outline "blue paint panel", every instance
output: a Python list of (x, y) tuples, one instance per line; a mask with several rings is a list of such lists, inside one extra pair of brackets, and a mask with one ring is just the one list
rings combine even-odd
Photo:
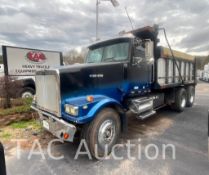
[[(123, 82), (122, 84), (118, 84), (95, 88), (82, 90), (82, 89), (72, 93), (62, 95), (62, 116), (65, 120), (81, 124), (91, 121), (95, 116), (95, 115), (99, 110), (108, 105), (117, 105), (123, 107), (121, 108), (125, 108), (122, 103), (127, 96), (127, 94), (129, 94), (134, 91), (138, 94), (139, 90), (142, 96), (146, 90), (147, 93), (150, 88), (150, 84), (146, 83), (135, 83)], [(64, 112), (64, 106), (65, 104), (69, 104), (80, 107), (79, 108), (79, 116), (72, 116)], [(89, 102), (85, 99), (89, 95), (93, 95), (94, 97), (94, 102)], [(87, 105), (88, 109), (83, 109), (83, 108), (86, 104)], [(137, 86), (138, 88), (136, 89), (133, 88)]]
[[(118, 102), (113, 99), (110, 98), (105, 96), (94, 96), (95, 100), (93, 103), (86, 103), (85, 105), (89, 106), (88, 107), (87, 109), (83, 109), (82, 106), (83, 105), (79, 106), (80, 110), (78, 111), (80, 112), (79, 116), (72, 116), (64, 112), (62, 112), (62, 117), (67, 120), (70, 121), (80, 124), (86, 123), (91, 121), (100, 110), (101, 109), (106, 106), (111, 105), (117, 105), (122, 107)], [(67, 101), (71, 103), (72, 105), (72, 101)], [(83, 99), (86, 97), (82, 97)], [(73, 99), (76, 100), (76, 98)], [(99, 99), (101, 100), (98, 100)]]

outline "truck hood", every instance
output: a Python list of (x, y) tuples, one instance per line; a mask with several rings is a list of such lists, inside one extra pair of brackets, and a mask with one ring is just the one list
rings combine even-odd
[(102, 94), (105, 95), (104, 89), (106, 89), (110, 88), (114, 86), (118, 86), (123, 82), (124, 78), (124, 63), (103, 63), (97, 64), (91, 63), (89, 64), (78, 64), (56, 68), (59, 73), (60, 81), (60, 87), (61, 97), (68, 97), (84, 95)]

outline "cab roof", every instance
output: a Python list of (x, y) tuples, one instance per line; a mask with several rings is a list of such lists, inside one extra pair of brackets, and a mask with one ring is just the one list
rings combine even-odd
[(158, 32), (156, 31), (158, 31), (157, 26), (152, 26), (154, 27), (148, 26), (140, 28), (138, 28), (127, 32), (123, 32), (121, 35), (121, 36), (105, 40), (98, 41), (89, 46), (89, 48), (99, 45), (103, 44), (104, 43), (113, 41), (117, 40), (128, 39), (132, 39), (136, 37), (143, 38), (141, 39), (146, 39), (148, 38), (152, 40), (155, 40), (157, 37)]
[(135, 37), (132, 35), (126, 35), (122, 36), (116, 37), (109, 39), (98, 41), (97, 41), (89, 46), (87, 47), (90, 48), (95, 47), (101, 45), (105, 43), (116, 41), (123, 40), (127, 40), (132, 39)]

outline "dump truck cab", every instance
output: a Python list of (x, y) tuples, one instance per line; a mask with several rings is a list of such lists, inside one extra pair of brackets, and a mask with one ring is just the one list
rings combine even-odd
[[(121, 65), (122, 69), (119, 75), (114, 74), (114, 70), (112, 68), (112, 76), (107, 78), (110, 78), (116, 76), (117, 78), (121, 77), (121, 83), (125, 83), (128, 89), (126, 92), (126, 96), (132, 96), (142, 94), (146, 92), (149, 92), (153, 82), (154, 82), (154, 77), (153, 73), (154, 65), (154, 40), (151, 36), (151, 31), (147, 31), (150, 35), (150, 37), (148, 34), (143, 37), (139, 37), (132, 34), (134, 33), (125, 33), (124, 36), (116, 38), (109, 40), (99, 42), (90, 46), (89, 45), (89, 50), (85, 62), (87, 64), (102, 64), (109, 63)], [(94, 76), (100, 76), (95, 74)]]

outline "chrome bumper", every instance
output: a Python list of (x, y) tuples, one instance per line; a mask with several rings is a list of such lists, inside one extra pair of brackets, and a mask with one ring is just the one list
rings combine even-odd
[[(32, 105), (31, 108), (38, 112), (43, 127), (50, 132), (55, 136), (60, 139), (64, 141), (73, 142), (74, 136), (76, 131), (76, 127), (73, 125), (61, 119), (54, 116), (53, 115), (43, 111), (39, 109), (34, 105)], [(69, 134), (69, 138), (65, 139), (64, 136), (65, 133)]]

